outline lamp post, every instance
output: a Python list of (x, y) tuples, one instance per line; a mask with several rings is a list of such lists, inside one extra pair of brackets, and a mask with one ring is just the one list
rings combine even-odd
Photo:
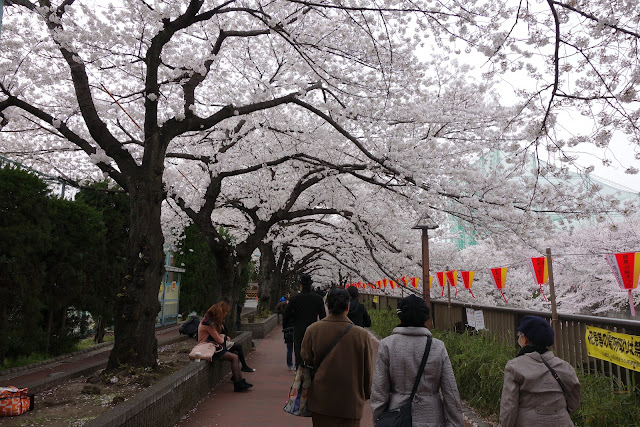
[(429, 229), (435, 229), (439, 227), (427, 213), (425, 213), (412, 228), (422, 230), (422, 252), (423, 274), (423, 297), (429, 308), (431, 308), (429, 283), (429, 255), (428, 232)]

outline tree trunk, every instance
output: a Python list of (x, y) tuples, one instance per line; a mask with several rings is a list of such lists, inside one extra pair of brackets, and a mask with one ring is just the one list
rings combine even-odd
[(155, 367), (157, 363), (157, 340), (155, 334), (156, 317), (160, 309), (158, 294), (163, 272), (164, 257), (163, 246), (164, 241), (160, 222), (161, 204), (163, 199), (162, 176), (162, 166), (142, 176), (132, 176), (128, 185), (131, 211), (130, 232), (128, 244), (127, 261), (122, 287), (118, 292), (116, 297), (114, 326), (115, 342), (108, 361), (107, 370), (113, 370), (124, 364), (137, 367)]
[(279, 287), (280, 279), (280, 273), (277, 268), (276, 260), (272, 245), (265, 243), (259, 245), (260, 254), (259, 277), (260, 286), (258, 296), (258, 310), (263, 310), (267, 309), (273, 311), (281, 295)]
[(49, 306), (48, 309), (47, 331), (46, 333), (45, 352), (46, 353), (48, 353), (51, 346), (51, 338), (53, 326), (53, 310), (51, 306)]
[[(242, 284), (241, 269), (241, 263), (238, 263), (236, 258), (229, 254), (226, 254), (221, 257), (217, 257), (216, 260), (218, 266), (217, 281), (220, 284), (219, 289), (219, 300), (210, 302), (213, 304), (222, 301), (226, 301), (231, 306), (231, 311), (225, 320), (225, 327), (231, 336), (235, 334), (236, 306), (239, 300), (238, 295), (238, 291)], [(221, 251), (214, 251), (218, 255)]]
[(260, 259), (259, 278), (260, 282), (259, 303), (259, 308), (267, 309), (273, 311), (278, 303), (280, 298), (290, 290), (290, 284), (286, 279), (287, 271), (290, 267), (289, 262), (289, 254), (286, 247), (281, 249), (278, 259), (276, 259), (275, 252), (270, 244), (261, 243), (259, 247), (260, 251)]
[(96, 323), (94, 339), (94, 343), (101, 343), (104, 341), (105, 329), (105, 322), (103, 318), (103, 316), (99, 316), (97, 321)]

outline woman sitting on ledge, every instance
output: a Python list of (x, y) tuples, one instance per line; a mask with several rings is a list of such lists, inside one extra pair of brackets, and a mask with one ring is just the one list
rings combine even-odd
[(225, 348), (212, 356), (212, 360), (226, 360), (231, 362), (232, 372), (232, 377), (234, 384), (234, 392), (240, 392), (245, 391), (252, 387), (252, 384), (247, 383), (242, 377), (238, 354), (237, 355), (226, 349), (226, 344), (231, 339), (226, 335), (222, 335), (224, 317), (222, 309), (218, 304), (214, 304), (208, 310), (205, 316), (198, 327), (198, 343), (213, 342), (224, 346)]
[[(248, 366), (245, 359), (242, 347), (238, 345), (233, 347), (227, 351), (229, 351), (237, 355), (242, 366), (241, 371), (244, 372), (255, 372), (255, 369)], [(222, 301), (218, 303), (222, 311), (222, 317), (224, 323), (226, 316), (230, 313), (231, 309), (229, 303)], [(228, 335), (223, 322), (221, 333), (224, 335)]]

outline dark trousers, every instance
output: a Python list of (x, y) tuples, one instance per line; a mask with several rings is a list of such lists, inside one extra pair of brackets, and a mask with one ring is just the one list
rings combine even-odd
[(242, 348), (239, 344), (235, 344), (229, 351), (237, 355), (239, 360), (242, 367), (247, 367), (247, 364), (245, 360), (244, 353)]
[(296, 368), (303, 363), (301, 355), (300, 356), (302, 339), (301, 337), (298, 341), (297, 337), (294, 341), (295, 364)]
[[(294, 343), (292, 342), (288, 342), (286, 343), (287, 351), (286, 358), (288, 367), (292, 367), (293, 365), (293, 351)], [(297, 358), (296, 361), (298, 360)]]

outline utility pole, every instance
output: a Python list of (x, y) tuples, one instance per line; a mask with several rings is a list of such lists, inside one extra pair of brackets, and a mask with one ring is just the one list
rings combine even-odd
[(550, 248), (546, 248), (546, 256), (548, 268), (548, 278), (550, 289), (551, 308), (552, 314), (552, 318), (551, 325), (557, 338), (559, 333), (556, 299), (555, 288), (552, 263), (551, 250)]

